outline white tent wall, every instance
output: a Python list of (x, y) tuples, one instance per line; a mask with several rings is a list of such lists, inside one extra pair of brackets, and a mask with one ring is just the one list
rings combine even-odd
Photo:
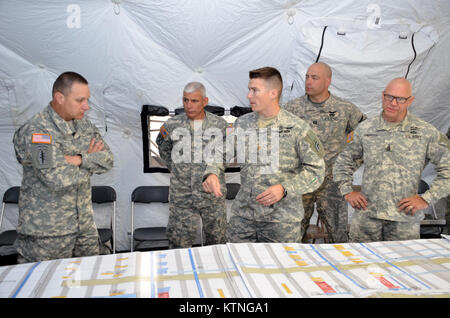
[[(75, 1), (53, 0), (1, 0), (0, 7), (0, 194), (11, 186), (20, 185), (22, 171), (15, 158), (12, 137), (15, 130), (32, 115), (45, 107), (51, 99), (51, 87), (58, 74), (68, 70), (79, 72), (89, 80), (91, 91), (91, 108), (87, 116), (100, 128), (115, 157), (114, 169), (106, 174), (92, 177), (93, 185), (109, 184), (117, 190), (117, 250), (127, 250), (130, 246), (130, 199), (133, 188), (142, 185), (169, 185), (168, 174), (143, 173), (142, 137), (140, 122), (140, 111), (143, 104), (163, 105), (172, 110), (181, 106), (182, 89), (187, 82), (195, 80), (205, 83), (210, 104), (230, 108), (236, 105), (247, 106), (248, 70), (269, 65), (279, 68), (284, 78), (283, 102), (304, 94), (304, 75), (308, 66), (316, 60), (322, 43), (323, 28), (327, 25), (320, 58), (333, 68), (333, 82), (330, 90), (337, 95), (350, 99), (371, 117), (380, 111), (381, 92), (391, 78), (406, 75), (409, 66), (408, 78), (412, 82), (416, 98), (410, 110), (446, 133), (450, 120), (450, 57), (450, 2), (446, 0), (353, 1), (221, 0), (110, 1), (106, 0)], [(148, 223), (158, 225), (167, 222), (167, 217), (162, 211), (156, 219), (145, 219)], [(415, 60), (411, 42), (413, 33), (416, 53)], [(428, 168), (426, 177), (432, 178), (433, 170)], [(6, 226), (13, 226), (11, 217)]]

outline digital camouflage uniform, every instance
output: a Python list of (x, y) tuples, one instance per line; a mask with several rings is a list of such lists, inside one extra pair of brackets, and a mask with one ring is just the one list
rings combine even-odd
[[(241, 188), (232, 204), (227, 237), (229, 242), (301, 242), (301, 230), (300, 223), (303, 217), (303, 207), (301, 203), (302, 194), (311, 192), (318, 188), (323, 181), (325, 169), (325, 164), (323, 160), (323, 148), (321, 143), (307, 123), (282, 108), (277, 115), (266, 127), (258, 127), (258, 114), (253, 112), (238, 118), (234, 124), (234, 133), (237, 139), (243, 138), (241, 132), (256, 132), (260, 136), (261, 128), (265, 128), (267, 144), (257, 142), (257, 147), (253, 143), (250, 137), (245, 139), (245, 161), (239, 161), (240, 167)], [(267, 207), (260, 204), (256, 201), (256, 196), (265, 191), (269, 187), (280, 183), (287, 192), (286, 196), (274, 204)], [(278, 151), (273, 152), (277, 155), (279, 166), (274, 171), (273, 166), (274, 161), (270, 154), (270, 162), (266, 163), (258, 157), (258, 161), (252, 160), (252, 152), (259, 152), (262, 147), (267, 146), (267, 153), (272, 154), (273, 148), (277, 148), (273, 142), (272, 129), (278, 134)], [(216, 167), (209, 165), (205, 174), (213, 173), (217, 174)], [(236, 141), (237, 152), (239, 147)]]
[(350, 242), (364, 241), (403, 240), (420, 238), (420, 221), (423, 217), (423, 211), (419, 211), (413, 216), (397, 209), (397, 205), (400, 200), (417, 194), (422, 172), (427, 163), (431, 162), (436, 166), (437, 176), (429, 190), (420, 195), (424, 200), (430, 203), (448, 195), (450, 191), (450, 159), (449, 142), (446, 137), (431, 125), (409, 113), (401, 123), (388, 123), (380, 115), (365, 121), (356, 128), (353, 139), (336, 159), (333, 170), (334, 180), (338, 183), (342, 195), (349, 194), (352, 190), (353, 173), (356, 168), (353, 161), (363, 158), (365, 165), (362, 182), (362, 194), (366, 197), (368, 204), (366, 210), (355, 209), (350, 230)]
[(326, 172), (324, 181), (318, 189), (311, 193), (303, 195), (303, 204), (305, 211), (305, 215), (302, 222), (303, 233), (304, 233), (303, 241), (306, 242), (306, 232), (310, 223), (310, 219), (314, 212), (314, 203), (316, 203), (317, 211), (328, 232), (328, 238), (329, 242), (347, 242), (348, 208), (347, 202), (341, 195), (337, 186), (332, 177), (332, 167), (337, 155), (342, 151), (348, 140), (347, 135), (354, 130), (360, 122), (367, 118), (355, 105), (332, 94), (329, 97), (325, 102), (319, 104), (311, 102), (306, 94), (289, 102), (285, 106), (286, 109), (304, 120), (308, 123), (322, 142), (325, 152), (325, 156)]
[[(216, 198), (213, 194), (205, 192), (202, 186), (202, 180), (206, 165), (205, 159), (211, 160), (211, 158), (203, 158), (202, 154), (215, 136), (221, 139), (222, 144), (226, 133), (227, 122), (222, 118), (206, 111), (206, 115), (198, 131), (194, 133), (193, 123), (184, 112), (171, 118), (162, 125), (156, 141), (159, 148), (160, 157), (164, 160), (171, 173), (169, 196), (169, 219), (166, 232), (169, 240), (170, 248), (187, 248), (193, 245), (199, 226), (199, 215), (202, 220), (205, 245), (226, 243), (226, 209), (224, 197)], [(186, 159), (177, 163), (171, 151), (182, 143), (182, 139), (174, 141), (174, 134), (182, 132), (187, 132), (191, 139), (186, 141), (190, 150)], [(218, 175), (220, 180), (222, 193), (226, 194), (226, 186), (223, 168)], [(204, 132), (214, 132), (215, 128), (218, 134), (210, 134)], [(195, 136), (199, 136), (198, 141), (194, 144)], [(200, 145), (196, 152), (195, 145)]]
[[(91, 138), (102, 140), (97, 128), (87, 119), (73, 120), (72, 127), (54, 111), (49, 104), (44, 110), (35, 115), (15, 132), (13, 139), (17, 159), (23, 168), (23, 176), (19, 200), (19, 218), (17, 230), (19, 236), (16, 244), (19, 254), (19, 262), (31, 262), (52, 259), (94, 255), (99, 253), (99, 243), (97, 230), (94, 222), (91, 198), (91, 187), (90, 178), (93, 173), (99, 174), (104, 173), (111, 169), (113, 165), (113, 156), (106, 143), (104, 151), (87, 154)], [(79, 168), (66, 162), (64, 155), (78, 155), (82, 155), (82, 164)]]

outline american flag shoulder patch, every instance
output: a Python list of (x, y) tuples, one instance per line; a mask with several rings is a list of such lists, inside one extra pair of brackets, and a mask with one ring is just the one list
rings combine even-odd
[(32, 143), (49, 144), (51, 144), (52, 136), (48, 134), (44, 134), (34, 133), (32, 135)]

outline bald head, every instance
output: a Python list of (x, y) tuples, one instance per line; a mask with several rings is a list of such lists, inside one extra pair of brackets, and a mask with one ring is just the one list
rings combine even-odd
[(331, 79), (332, 75), (332, 71), (329, 65), (323, 62), (316, 62), (318, 63), (314, 63), (309, 67), (311, 68), (315, 68), (319, 70), (323, 73), (325, 77)]
[(318, 62), (313, 64), (308, 68), (305, 79), (305, 91), (311, 101), (319, 103), (325, 101), (329, 97), (329, 93), (328, 88), (331, 83), (331, 79), (332, 73), (331, 68), (327, 64), (322, 62)]
[(393, 122), (400, 122), (406, 117), (408, 108), (412, 103), (414, 99), (414, 96), (412, 96), (412, 85), (407, 79), (403, 78), (395, 78), (389, 82), (382, 94), (383, 110), (382, 116), (386, 121)]
[(389, 83), (386, 87), (385, 91), (386, 91), (390, 89), (400, 89), (404, 91), (408, 96), (411, 96), (412, 94), (412, 86), (410, 82), (406, 79), (402, 77), (398, 77), (400, 78), (395, 78), (389, 82)]

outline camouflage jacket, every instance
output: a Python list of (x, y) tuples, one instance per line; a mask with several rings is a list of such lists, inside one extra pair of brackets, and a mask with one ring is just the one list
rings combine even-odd
[[(113, 165), (113, 155), (106, 143), (104, 151), (93, 153), (87, 153), (92, 138), (102, 139), (96, 127), (87, 119), (73, 120), (75, 132), (70, 128), (69, 124), (65, 121), (48, 105), (44, 110), (35, 115), (15, 132), (13, 140), (17, 160), (23, 166), (23, 177), (20, 191), (18, 233), (35, 236), (58, 236), (76, 233), (85, 226), (92, 226), (93, 218), (90, 178), (93, 173), (99, 174), (104, 173), (111, 169)], [(78, 155), (82, 155), (82, 163), (80, 167), (68, 164), (63, 155)]]
[[(224, 143), (224, 139), (226, 135), (227, 122), (222, 118), (205, 110), (205, 118), (201, 123), (201, 127), (191, 126), (191, 122), (185, 113), (180, 114), (168, 119), (161, 127), (156, 142), (158, 146), (161, 159), (163, 159), (171, 173), (170, 184), (170, 202), (176, 205), (191, 207), (193, 203), (211, 205), (211, 202), (218, 200), (225, 200), (222, 198), (216, 198), (211, 193), (207, 193), (203, 190), (202, 183), (203, 174), (208, 160), (214, 160), (214, 158), (208, 156), (209, 150), (212, 149), (213, 141), (216, 139), (221, 147)], [(224, 168), (218, 174), (221, 185), (222, 192), (226, 195), (226, 190)], [(222, 159), (220, 151), (218, 159), (216, 155), (216, 161)]]
[(401, 212), (397, 211), (397, 204), (402, 199), (417, 194), (422, 172), (427, 163), (431, 162), (436, 166), (437, 176), (430, 189), (420, 196), (429, 203), (450, 194), (450, 159), (449, 142), (446, 137), (430, 124), (408, 113), (403, 121), (394, 125), (385, 121), (380, 115), (367, 120), (359, 125), (356, 129), (352, 140), (337, 158), (333, 170), (334, 181), (338, 182), (342, 196), (352, 191), (353, 172), (356, 168), (353, 161), (363, 158), (365, 164), (362, 183), (362, 192), (368, 201), (367, 213), (373, 217), (395, 221), (411, 221), (416, 218)]
[(329, 98), (324, 102), (322, 106), (318, 106), (309, 100), (308, 96), (305, 95), (288, 102), (284, 107), (289, 111), (304, 120), (309, 124), (321, 141), (325, 150), (326, 175), (332, 175), (332, 166), (337, 156), (347, 144), (347, 135), (353, 131), (357, 126), (361, 122), (367, 118), (354, 104), (338, 97), (330, 93)]
[[(235, 157), (240, 165), (241, 188), (232, 204), (232, 213), (245, 218), (268, 222), (299, 222), (303, 217), (302, 194), (312, 192), (320, 186), (324, 178), (325, 168), (323, 147), (319, 140), (307, 123), (286, 110), (281, 109), (277, 116), (269, 125), (265, 127), (265, 131), (258, 127), (258, 113), (250, 113), (238, 118), (234, 124), (234, 133), (237, 140), (235, 144), (236, 151)], [(269, 186), (281, 184), (287, 192), (287, 196), (271, 206), (266, 207), (256, 202), (256, 196), (265, 191)], [(215, 166), (209, 165), (204, 175), (212, 173), (217, 174)], [(243, 140), (244, 133), (250, 137), (245, 139), (244, 149), (240, 149), (239, 139)], [(246, 153), (244, 159), (238, 152), (242, 150)], [(268, 153), (266, 158), (261, 157), (261, 151)], [(256, 132), (257, 138), (251, 139), (252, 132)], [(278, 138), (278, 147), (274, 141), (274, 138)], [(266, 139), (266, 144), (260, 141)], [(272, 130), (277, 133), (272, 135)]]

